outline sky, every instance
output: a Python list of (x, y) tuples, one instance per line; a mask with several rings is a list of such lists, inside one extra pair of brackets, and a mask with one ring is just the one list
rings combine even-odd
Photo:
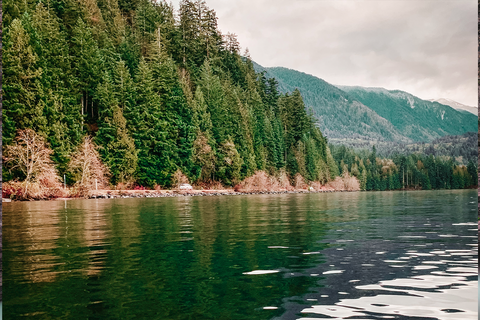
[[(477, 106), (478, 101), (477, 92), (477, 0), (375, 0), (206, 0), (206, 5), (217, 13), (219, 30), (224, 34), (228, 32), (236, 34), (243, 51), (248, 47), (252, 60), (265, 67), (281, 66), (316, 76), (334, 85), (355, 85), (367, 87), (381, 87), (391, 90), (403, 90), (423, 99), (447, 98), (471, 106)], [(177, 10), (180, 0), (171, 1)]]

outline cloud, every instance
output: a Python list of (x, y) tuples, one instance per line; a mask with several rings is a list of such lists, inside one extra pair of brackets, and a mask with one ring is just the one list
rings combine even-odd
[[(224, 33), (230, 32), (238, 35), (238, 40), (243, 48), (248, 47), (253, 60), (264, 66), (281, 66), (312, 74), (334, 84), (372, 86), (404, 90), (424, 99), (446, 97), (468, 105), (477, 105), (477, 1), (467, 0), (447, 1), (424, 0), (420, 1), (404, 0), (260, 0), (208, 0), (207, 5), (216, 11), (220, 30)], [(178, 0), (173, 4), (178, 8)]]

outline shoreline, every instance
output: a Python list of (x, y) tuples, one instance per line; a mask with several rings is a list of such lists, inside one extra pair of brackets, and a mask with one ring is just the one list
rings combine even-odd
[(322, 193), (345, 192), (356, 192), (358, 191), (338, 190), (329, 189), (321, 190), (314, 190), (310, 191), (306, 189), (295, 190), (259, 191), (238, 192), (231, 189), (214, 190), (209, 189), (205, 190), (125, 190), (98, 190), (85, 197), (62, 197), (46, 199), (14, 200), (7, 198), (2, 198), (2, 203), (9, 202), (43, 201), (69, 200), (88, 199), (109, 199), (132, 198), (153, 198), (188, 197), (222, 196), (229, 195), (248, 195), (271, 194), (291, 194)]
[(187, 191), (181, 190), (123, 190), (108, 190), (108, 191), (96, 194), (92, 194), (88, 199), (104, 199), (127, 198), (151, 198), (174, 197), (180, 197), (185, 196), (196, 197), (234, 195), (248, 195), (271, 194), (288, 194), (311, 193), (321, 193), (344, 192), (353, 192), (355, 191), (339, 190), (314, 190), (310, 191), (305, 189), (298, 190), (258, 191), (239, 192), (232, 190), (225, 189), (221, 190), (191, 190)]
[[(7, 198), (2, 198), (2, 203), (14, 202), (37, 201), (75, 200), (82, 199), (100, 199), (143, 198), (190, 197), (221, 196), (232, 195), (259, 195), (282, 194), (298, 194), (321, 193), (352, 192), (367, 192), (369, 191), (355, 190), (336, 190), (332, 189), (312, 190), (303, 189), (291, 190), (281, 190), (271, 191), (267, 190), (259, 191), (247, 191), (241, 192), (230, 189), (212, 190), (213, 189), (201, 190), (177, 190), (97, 190), (87, 197), (63, 197), (47, 199), (29, 200), (14, 200)], [(385, 190), (388, 191), (437, 191), (435, 190), (409, 189), (401, 189), (397, 190)], [(451, 190), (468, 190), (466, 189), (448, 189)], [(448, 190), (446, 189), (438, 189), (441, 190)]]

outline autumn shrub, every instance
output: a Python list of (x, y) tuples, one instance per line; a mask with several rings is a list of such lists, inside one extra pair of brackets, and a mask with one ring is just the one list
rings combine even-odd
[(327, 188), (331, 188), (336, 191), (340, 191), (345, 190), (345, 187), (344, 182), (342, 177), (337, 176), (333, 181), (329, 181), (326, 185)]
[(234, 189), (241, 192), (248, 192), (266, 190), (267, 185), (269, 178), (268, 180), (268, 175), (263, 171), (258, 171), (253, 175), (249, 177), (248, 177), (239, 183)]
[(207, 183), (208, 188), (207, 189), (217, 190), (221, 190), (225, 189), (225, 187), (221, 182), (217, 181), (214, 181)]
[(176, 188), (179, 188), (181, 184), (185, 184), (189, 183), (189, 181), (185, 174), (179, 169), (178, 168), (174, 174), (173, 173), (172, 180), (172, 186)]
[(238, 192), (249, 192), (268, 191), (291, 190), (292, 187), (287, 176), (284, 172), (281, 172), (278, 177), (273, 176), (269, 175), (264, 171), (257, 171), (254, 175), (248, 177), (241, 182), (235, 186), (234, 190)]
[(120, 182), (115, 186), (115, 190), (129, 190), (133, 188), (134, 184), (133, 182)]
[(360, 189), (360, 184), (359, 180), (356, 177), (352, 176), (348, 176), (350, 177), (345, 177), (343, 178), (345, 191), (346, 190), (349, 191), (359, 191)]
[(21, 182), (17, 181), (11, 181), (7, 182), (2, 183), (2, 198), (19, 199), (23, 199), (24, 197), (24, 187)]
[(357, 178), (346, 173), (341, 176), (343, 177), (336, 177), (335, 180), (328, 182), (326, 186), (333, 189), (337, 191), (359, 191), (360, 189), (360, 183), (358, 179)]
[(277, 178), (279, 188), (287, 190), (292, 190), (293, 188), (290, 183), (290, 179), (289, 179), (287, 174), (286, 174), (285, 170), (281, 170), (278, 175)]
[(69, 197), (69, 191), (64, 188), (59, 176), (57, 174), (55, 169), (52, 167), (43, 171), (37, 178), (40, 193), (43, 199), (48, 198)]
[(299, 173), (297, 173), (294, 178), (294, 181), (295, 189), (305, 189), (309, 186), (305, 183), (305, 180), (301, 174)]

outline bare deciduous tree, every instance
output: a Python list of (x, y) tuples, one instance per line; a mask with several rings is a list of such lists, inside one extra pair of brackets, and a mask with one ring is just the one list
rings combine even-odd
[(72, 158), (69, 164), (69, 170), (73, 175), (76, 182), (77, 192), (85, 196), (90, 190), (97, 188), (102, 189), (108, 186), (108, 178), (109, 174), (108, 170), (101, 161), (97, 148), (93, 142), (91, 137), (85, 137), (85, 139), (72, 156)]
[(179, 188), (181, 184), (185, 184), (190, 182), (183, 172), (179, 169), (178, 168), (172, 177), (172, 184), (175, 188)]
[(48, 146), (44, 138), (31, 129), (19, 130), (13, 145), (9, 145), (4, 148), (3, 160), (9, 170), (18, 170), (22, 172), (25, 178), (22, 184), (22, 198), (42, 198), (54, 196), (61, 188), (60, 178), (50, 157), (53, 152)]

